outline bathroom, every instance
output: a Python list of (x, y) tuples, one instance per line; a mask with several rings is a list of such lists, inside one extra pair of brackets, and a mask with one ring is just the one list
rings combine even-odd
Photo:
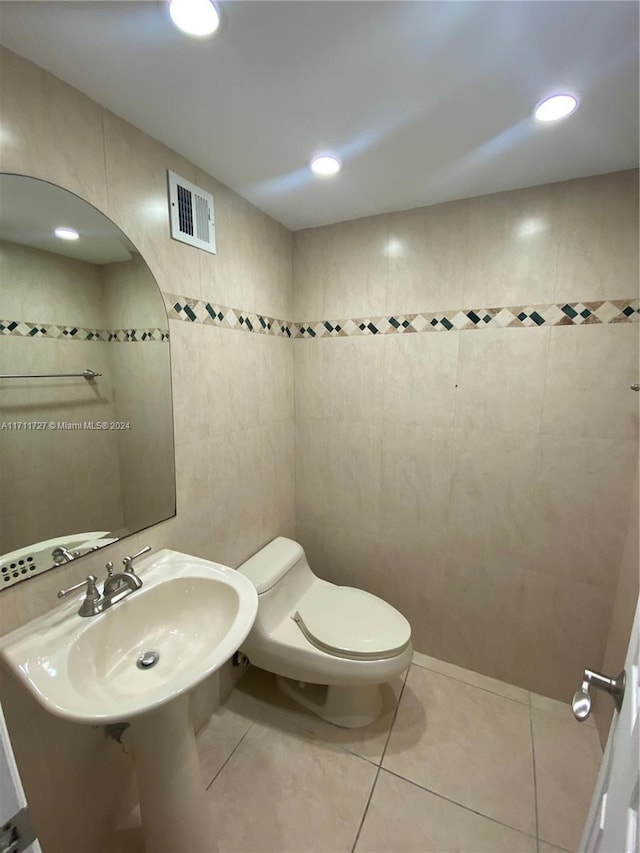
[[(381, 716), (365, 728), (340, 729), (295, 706), (260, 668), (226, 663), (191, 695), (199, 761), (213, 824), (211, 851), (549, 851), (577, 849), (615, 706), (605, 695), (582, 725), (568, 707), (586, 666), (614, 677), (624, 664), (638, 588), (638, 395), (629, 388), (638, 382), (638, 6), (633, 3), (221, 3), (222, 27), (211, 39), (191, 39), (173, 28), (164, 3), (1, 3), (0, 11), (0, 172), (50, 182), (90, 204), (119, 228), (149, 268), (165, 301), (170, 351), (169, 432), (173, 415), (174, 450), (147, 432), (137, 438), (154, 447), (153, 474), (175, 471), (175, 501), (130, 525), (131, 536), (0, 591), (0, 638), (54, 610), (58, 592), (140, 550), (169, 549), (236, 569), (278, 536), (302, 544), (313, 572), (325, 581), (370, 592), (396, 608), (411, 624), (414, 663), (385, 687)], [(0, 700), (40, 844), (45, 853), (143, 851), (130, 743), (120, 731), (70, 722), (50, 714), (0, 665)], [(172, 240), (167, 210), (167, 170), (214, 196), (216, 254)], [(63, 476), (32, 468), (17, 491), (54, 515), (79, 471), (72, 464)], [(576, 91), (580, 106), (565, 119), (543, 125), (531, 116), (539, 100), (555, 91)], [(341, 172), (318, 179), (307, 164), (321, 150), (340, 155)], [(31, 312), (3, 318), (2, 352), (17, 339), (6, 322), (49, 323)], [(141, 472), (138, 508), (159, 491)], [(3, 480), (3, 519), (19, 515)], [(119, 520), (60, 528), (118, 530)], [(154, 99), (148, 89), (160, 80), (167, 93)], [(192, 73), (193, 98), (177, 69)], [(164, 405), (154, 382), (153, 416)], [(113, 345), (73, 341), (80, 350)], [(165, 347), (167, 341), (113, 347)], [(25, 420), (13, 407), (2, 421)], [(211, 96), (210, 117), (197, 97)], [(34, 338), (30, 352), (53, 342)], [(170, 122), (163, 97), (180, 118)], [(226, 315), (216, 322), (206, 304)]]

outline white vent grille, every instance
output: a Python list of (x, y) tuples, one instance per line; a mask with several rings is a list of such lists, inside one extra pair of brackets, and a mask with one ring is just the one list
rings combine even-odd
[(169, 199), (169, 206), (172, 238), (212, 253), (216, 253), (215, 237), (213, 196), (199, 187), (168, 169)]

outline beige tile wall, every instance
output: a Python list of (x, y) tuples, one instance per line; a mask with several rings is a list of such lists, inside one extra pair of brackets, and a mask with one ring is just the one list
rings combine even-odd
[[(417, 650), (560, 699), (571, 696), (583, 667), (602, 663), (626, 529), (638, 448), (638, 397), (628, 387), (638, 380), (638, 324), (613, 324), (295, 340), (297, 533), (320, 573), (331, 580), (362, 586), (392, 601), (411, 619)], [(499, 194), (297, 232), (294, 236), (294, 311), (296, 320), (342, 319), (384, 314), (630, 297), (638, 297), (638, 172), (631, 171)]]
[(136, 253), (127, 261), (104, 264), (100, 268), (104, 292), (106, 328), (112, 329), (141, 328), (167, 328), (167, 316), (163, 298), (158, 289), (148, 266), (140, 255)]
[[(52, 537), (84, 531), (120, 529), (123, 525), (120, 473), (118, 463), (118, 439), (115, 433), (90, 434), (86, 432), (0, 430), (0, 555)], [(110, 344), (63, 339), (48, 340), (11, 336), (2, 338), (2, 373), (73, 373), (88, 367), (103, 374), (97, 383), (72, 380), (40, 381), (32, 380), (3, 382), (0, 415), (4, 422), (115, 420), (116, 410)], [(105, 313), (100, 267), (18, 244), (0, 240), (0, 275), (3, 319), (105, 328)], [(83, 465), (72, 471), (73, 458), (83, 458)]]
[[(0, 48), (0, 170), (46, 179), (79, 194), (109, 216), (130, 238), (149, 265), (161, 289), (275, 316), (291, 317), (291, 236), (288, 231), (193, 165), (41, 69)], [(170, 324), (176, 440), (177, 517), (73, 565), (56, 569), (0, 594), (0, 635), (54, 606), (56, 589), (84, 578), (91, 571), (102, 576), (107, 558), (116, 562), (143, 545), (174, 548), (236, 566), (274, 536), (294, 534), (293, 350), (285, 340), (174, 321)], [(47, 850), (98, 851), (106, 822), (115, 820), (118, 796), (92, 796), (96, 786), (118, 793), (126, 790), (130, 762), (105, 758), (103, 734), (73, 726), (66, 730), (65, 755), (76, 771), (68, 781), (54, 774), (49, 785), (42, 786), (43, 766), (61, 769), (55, 746), (59, 726), (46, 715), (28, 714), (11, 697), (16, 692), (2, 689), (2, 699), (35, 818)], [(166, 172), (168, 168), (214, 192), (218, 253), (213, 256), (170, 240), (167, 217)], [(80, 831), (71, 836), (74, 821), (56, 820), (56, 804), (74, 803), (85, 817)], [(42, 763), (28, 759), (36, 738), (43, 744)], [(95, 753), (86, 745), (89, 736)]]
[[(115, 390), (114, 401), (116, 421), (131, 424), (131, 429), (119, 430), (117, 440), (124, 523), (126, 531), (140, 530), (160, 519), (169, 518), (175, 511), (175, 482), (170, 350), (165, 341), (146, 341), (142, 343), (107, 343)], [(168, 323), (163, 299), (147, 266), (139, 254), (129, 261), (101, 266), (108, 329), (138, 328), (167, 328)]]
[(89, 328), (104, 328), (106, 320), (100, 266), (12, 242), (0, 240), (0, 274), (3, 285), (2, 300), (2, 319), (15, 319), (24, 321), (79, 326)]

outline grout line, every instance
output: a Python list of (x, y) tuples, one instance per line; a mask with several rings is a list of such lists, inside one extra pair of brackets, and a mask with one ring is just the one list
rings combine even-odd
[(378, 768), (378, 762), (355, 751), (355, 749), (339, 742), (327, 740), (323, 733), (313, 728), (311, 719), (307, 724), (304, 719), (299, 719), (296, 710), (269, 704), (264, 700), (255, 700), (260, 703), (264, 703), (260, 709), (260, 714), (254, 722), (262, 720), (267, 722), (271, 721), (274, 726), (283, 723), (295, 730), (311, 737), (322, 744), (341, 751), (351, 756), (361, 759)]
[[(563, 853), (573, 853), (569, 850), (567, 848), (561, 847), (557, 844), (551, 841), (546, 840), (541, 838), (539, 843), (544, 843)], [(572, 852), (575, 853), (575, 851)]]
[(363, 814), (353, 845), (351, 849), (351, 853), (355, 853), (356, 848), (368, 811), (381, 769), (378, 765), (374, 780)]
[(384, 759), (393, 728), (397, 718), (399, 707), (403, 696), (411, 665), (407, 668), (396, 706), (395, 710), (387, 736), (379, 763), (380, 768), (381, 767)]
[(372, 758), (362, 755), (346, 745), (338, 742), (327, 740), (323, 734), (310, 726), (308, 727), (291, 715), (291, 716), (283, 709), (274, 708), (268, 710), (267, 715), (270, 714), (275, 717), (274, 724), (277, 725), (277, 720), (282, 720), (292, 728), (311, 737), (323, 745), (330, 747), (351, 756), (367, 762), (373, 766), (378, 767), (378, 762)]
[(503, 699), (514, 702), (520, 705), (528, 705), (530, 700), (520, 700), (489, 689), (463, 680), (453, 675), (450, 675), (431, 668), (425, 665), (412, 661), (411, 665), (414, 665), (429, 672), (445, 677), (472, 688), (480, 690), (491, 694)]
[(295, 711), (273, 705), (268, 707), (264, 707), (261, 712), (261, 719), (268, 724), (270, 720), (273, 726), (278, 726), (282, 723), (296, 732), (306, 735), (324, 746), (328, 746), (332, 749), (340, 751), (366, 762), (378, 768), (378, 762), (373, 759), (354, 751), (354, 749), (336, 741), (328, 740), (323, 733), (312, 727), (311, 722), (307, 724), (298, 718)]
[(313, 728), (311, 719), (307, 724), (304, 718), (300, 719), (294, 709), (283, 708), (277, 705), (271, 705), (259, 698), (256, 702), (263, 703), (259, 715), (254, 722), (263, 721), (267, 723), (271, 722), (275, 726), (282, 724), (313, 739), (322, 745), (327, 746), (370, 764), (374, 767), (380, 767), (379, 763), (375, 758), (371, 758), (356, 751), (356, 748), (337, 741), (328, 740), (323, 732)]
[(543, 431), (544, 417), (547, 401), (547, 396), (548, 380), (551, 352), (551, 332), (549, 331), (544, 349), (544, 372), (541, 390), (541, 394), (539, 400), (538, 423), (538, 428), (537, 433), (538, 437), (537, 460), (537, 467), (540, 468), (540, 457), (539, 438)]
[(381, 768), (385, 772), (421, 790), (472, 813), (501, 826), (524, 835), (537, 841), (536, 836), (531, 833), (519, 828), (506, 823), (452, 799), (434, 790), (429, 788), (386, 768)]
[(258, 718), (255, 718), (240, 739), (214, 776), (210, 783), (205, 787), (205, 791), (208, 791), (235, 753), (255, 724)]
[[(269, 700), (252, 697), (253, 701), (259, 706), (259, 716), (256, 721), (265, 716), (272, 718), (275, 724), (280, 720), (293, 728), (312, 736), (322, 743), (365, 761), (374, 766), (378, 767), (382, 759), (382, 754), (379, 760), (363, 755), (356, 751), (356, 747), (336, 741), (328, 740), (325, 734), (313, 727), (313, 722), (318, 719), (323, 722), (322, 718), (310, 711), (306, 713), (296, 708), (288, 708), (273, 704)], [(383, 749), (383, 755), (390, 735), (391, 728), (395, 720), (400, 699), (409, 671), (410, 665), (405, 672), (401, 687), (395, 704), (394, 710), (385, 741), (385, 745)]]
[(397, 716), (400, 704), (404, 691), (410, 668), (410, 665), (406, 670), (403, 683), (398, 698), (395, 710), (379, 762), (374, 780), (362, 817), (353, 845), (351, 849), (351, 853), (355, 853), (356, 848), (369, 808), (374, 791), (382, 768), (382, 764), (391, 735)]
[(530, 732), (531, 745), (534, 791), (534, 810), (535, 818), (536, 840), (537, 849), (538, 853), (540, 849), (538, 810), (537, 781), (534, 740), (533, 727), (532, 705), (531, 698), (531, 691), (528, 692), (529, 704)]

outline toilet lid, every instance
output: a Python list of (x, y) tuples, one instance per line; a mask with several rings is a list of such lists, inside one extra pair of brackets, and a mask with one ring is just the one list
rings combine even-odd
[(328, 585), (315, 588), (302, 598), (294, 617), (296, 622), (309, 642), (329, 654), (356, 659), (380, 659), (394, 657), (407, 647), (411, 636), (411, 628), (404, 616), (386, 602), (369, 593), (355, 588)]

